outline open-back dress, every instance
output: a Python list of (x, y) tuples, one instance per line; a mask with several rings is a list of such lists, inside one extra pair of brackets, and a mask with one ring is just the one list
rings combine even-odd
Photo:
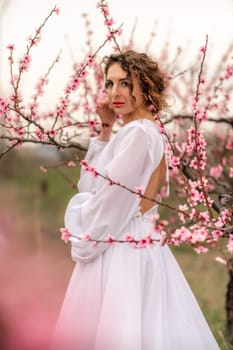
[[(71, 238), (72, 250), (72, 257), (76, 264), (66, 294), (57, 324), (53, 346), (53, 350), (219, 350), (218, 346), (191, 290), (169, 247), (160, 243), (142, 248), (133, 247), (131, 243), (99, 243), (96, 247), (92, 242)], [(141, 216), (139, 205), (140, 198), (124, 188), (111, 184), (100, 176), (94, 177), (92, 173), (82, 170), (78, 185), (79, 192), (70, 201), (65, 212), (65, 225), (73, 236), (82, 236), (90, 232), (92, 239), (102, 240), (110, 234), (119, 240), (124, 238), (127, 233), (132, 233), (135, 239), (140, 239), (150, 233), (156, 239), (160, 240), (160, 233), (155, 231), (149, 216), (156, 214), (157, 205)], [(141, 119), (126, 123), (110, 142), (104, 142), (92, 137), (85, 160), (99, 172), (113, 181), (133, 190), (138, 187), (146, 188), (151, 175), (163, 157), (165, 145), (164, 139), (155, 123), (147, 119)]]

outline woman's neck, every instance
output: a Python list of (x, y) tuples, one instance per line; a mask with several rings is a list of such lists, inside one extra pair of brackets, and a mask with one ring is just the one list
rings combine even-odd
[(140, 119), (148, 119), (152, 121), (155, 121), (152, 114), (151, 113), (147, 108), (141, 108), (128, 114), (122, 115), (122, 119), (124, 124), (126, 124), (132, 121)]

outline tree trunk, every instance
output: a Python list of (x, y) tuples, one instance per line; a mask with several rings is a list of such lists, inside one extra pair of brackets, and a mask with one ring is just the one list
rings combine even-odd
[[(226, 332), (228, 340), (230, 345), (233, 346), (233, 258), (232, 258), (228, 260), (228, 266), (229, 280), (227, 286), (226, 299), (225, 303), (226, 315)], [(219, 199), (222, 210), (228, 209), (231, 213), (231, 225), (233, 225), (233, 191), (228, 194), (220, 195)], [(229, 232), (229, 235), (233, 234), (233, 232)]]
[(229, 342), (233, 347), (233, 259), (230, 259), (228, 263), (229, 265), (229, 270), (228, 268), (229, 276), (229, 281), (227, 285), (226, 299), (226, 303), (225, 307), (226, 311), (226, 327), (227, 337)]

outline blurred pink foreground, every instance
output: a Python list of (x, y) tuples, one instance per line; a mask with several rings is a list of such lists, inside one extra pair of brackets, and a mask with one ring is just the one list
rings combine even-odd
[(23, 216), (13, 205), (9, 211), (9, 206), (2, 203), (0, 207), (0, 322), (0, 346), (1, 350), (44, 350), (48, 349), (55, 324), (57, 318), (72, 269), (72, 263), (69, 257), (69, 247), (60, 242), (59, 232), (56, 238), (54, 234), (35, 231), (35, 220)]

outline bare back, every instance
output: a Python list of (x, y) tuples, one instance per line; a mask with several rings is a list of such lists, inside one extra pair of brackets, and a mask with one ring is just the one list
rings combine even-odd
[[(152, 173), (151, 175), (144, 194), (146, 198), (155, 199), (157, 194), (158, 194), (161, 187), (164, 183), (166, 175), (166, 163), (165, 156), (164, 154), (159, 164), (156, 168)], [(153, 207), (154, 203), (148, 199), (142, 198), (141, 203), (140, 201), (141, 213), (142, 215), (147, 211)]]

